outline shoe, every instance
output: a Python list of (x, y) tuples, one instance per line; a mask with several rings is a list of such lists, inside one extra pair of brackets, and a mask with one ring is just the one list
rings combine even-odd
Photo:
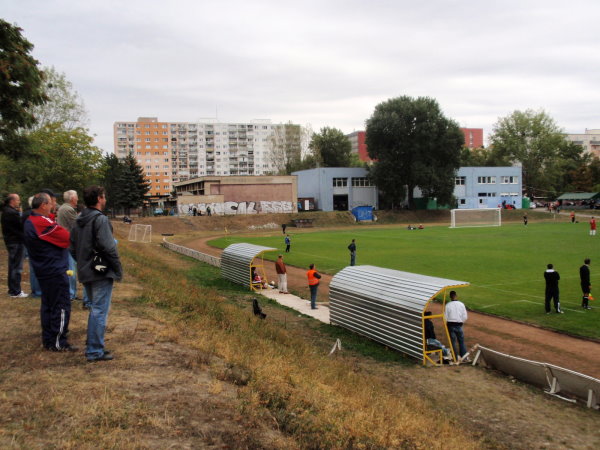
[(314, 310), (319, 309), (316, 307), (310, 309)]
[(66, 346), (59, 348), (52, 346), (45, 347), (46, 350), (54, 352), (77, 352), (81, 349), (79, 347), (70, 345), (71, 344), (67, 344)]
[(561, 310), (555, 312), (558, 314), (563, 314), (565, 313)]
[(282, 293), (284, 294), (288, 294), (290, 293), (286, 291), (284, 292)]
[(593, 308), (589, 306), (587, 306), (583, 308), (586, 308), (584, 309), (590, 310)]
[(549, 311), (545, 313), (548, 315), (552, 313)]
[(285, 292), (282, 291), (280, 291), (278, 292), (283, 294)]
[(113, 360), (114, 358), (112, 354), (105, 351), (103, 355), (99, 357), (95, 358), (87, 358), (87, 362), (108, 361)]
[(28, 294), (22, 291), (19, 294), (15, 295), (10, 295), (11, 298), (25, 298), (29, 296)]

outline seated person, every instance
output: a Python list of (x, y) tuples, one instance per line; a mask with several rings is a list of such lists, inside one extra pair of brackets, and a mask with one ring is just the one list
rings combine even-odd
[(123, 222), (126, 223), (130, 224), (131, 222), (132, 224), (132, 220), (127, 216), (124, 216), (123, 218)]
[(424, 227), (421, 223), (418, 227), (418, 229), (421, 229), (419, 230), (424, 229)]
[(255, 267), (252, 267), (252, 284), (255, 285), (262, 286), (263, 290), (268, 288), (268, 286), (265, 280), (264, 282), (261, 277), (257, 272)]
[(407, 228), (409, 230), (415, 230), (416, 228), (417, 227), (413, 227), (410, 223)]
[[(425, 335), (427, 346), (433, 349), (441, 349), (444, 359), (451, 359), (451, 355), (449, 349), (444, 346), (440, 341), (436, 339), (435, 331), (434, 326), (431, 319), (425, 319)], [(424, 316), (430, 316), (432, 315), (431, 311), (426, 311)]]

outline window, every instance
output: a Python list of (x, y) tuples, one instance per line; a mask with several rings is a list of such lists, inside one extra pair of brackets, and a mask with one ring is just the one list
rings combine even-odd
[(518, 184), (518, 176), (502, 176), (501, 179), (501, 184)]
[(372, 186), (372, 185), (368, 179), (369, 178), (364, 177), (360, 177), (354, 178), (353, 176), (352, 181), (352, 186), (355, 187), (368, 187)]
[(497, 195), (494, 193), (484, 192), (480, 192), (479, 194), (478, 192), (478, 197), (494, 197)]
[(462, 198), (461, 200), (460, 198), (460, 203), (461, 205), (465, 205), (466, 203), (466, 199)]
[(479, 176), (477, 180), (478, 184), (496, 184), (496, 177), (494, 176)]
[(333, 178), (333, 187), (347, 187), (347, 178)]
[(464, 176), (457, 176), (459, 177), (455, 177), (455, 185), (465, 185), (466, 183), (466, 177)]

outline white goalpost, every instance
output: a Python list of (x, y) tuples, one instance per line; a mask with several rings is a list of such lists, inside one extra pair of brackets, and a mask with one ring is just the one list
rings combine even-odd
[(152, 226), (150, 225), (136, 224), (132, 224), (131, 226), (128, 240), (135, 242), (150, 243), (152, 240)]
[(501, 226), (501, 208), (480, 208), (476, 209), (451, 209), (451, 223), (450, 228), (469, 227)]

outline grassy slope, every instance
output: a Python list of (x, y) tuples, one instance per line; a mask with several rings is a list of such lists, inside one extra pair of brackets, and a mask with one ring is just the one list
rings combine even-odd
[[(588, 224), (551, 223), (532, 223), (527, 227), (514, 223), (498, 228), (472, 228), (452, 229), (442, 226), (410, 231), (401, 226), (385, 228), (361, 228), (299, 233), (292, 234), (292, 251), (285, 259), (290, 264), (304, 268), (313, 261), (320, 270), (332, 274), (345, 267), (349, 259), (346, 247), (353, 237), (357, 240), (358, 252), (357, 263), (374, 265), (470, 282), (472, 286), (461, 291), (460, 296), (470, 308), (538, 324), (581, 335), (600, 338), (600, 330), (597, 326), (599, 310), (584, 312), (580, 309), (579, 267), (586, 256), (594, 259), (600, 245), (600, 239), (588, 236)], [(561, 303), (567, 314), (559, 315), (543, 315), (544, 270), (550, 261), (561, 274)], [(234, 242), (249, 242), (283, 249), (283, 240), (280, 232), (258, 237), (232, 236), (212, 241), (213, 245), (223, 248)], [(592, 286), (599, 280), (600, 274), (592, 264)]]

